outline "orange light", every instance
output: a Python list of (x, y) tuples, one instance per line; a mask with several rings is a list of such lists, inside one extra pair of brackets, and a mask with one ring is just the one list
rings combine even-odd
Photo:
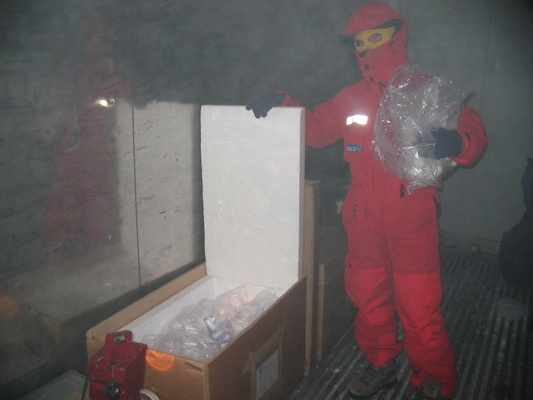
[(174, 356), (168, 354), (160, 353), (154, 350), (147, 349), (146, 354), (146, 362), (149, 366), (155, 370), (162, 372), (167, 371), (171, 369), (174, 363)]

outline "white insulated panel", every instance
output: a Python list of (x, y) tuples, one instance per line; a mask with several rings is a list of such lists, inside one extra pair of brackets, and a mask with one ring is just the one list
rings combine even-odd
[(251, 111), (247, 111), (244, 106), (216, 106), (206, 105), (201, 108), (201, 142), (205, 245), (207, 271), (210, 276), (246, 283), (285, 290), (298, 280), (302, 259), (302, 248), (304, 161), (304, 116), (302, 108), (285, 107), (272, 109), (267, 118), (256, 119)]

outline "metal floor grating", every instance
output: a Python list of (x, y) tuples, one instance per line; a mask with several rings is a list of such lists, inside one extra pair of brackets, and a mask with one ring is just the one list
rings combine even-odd
[[(513, 287), (503, 282), (496, 257), (453, 250), (447, 250), (442, 253), (442, 274), (444, 293), (442, 308), (448, 330), (457, 358), (458, 382), (454, 400), (524, 400), (533, 399), (533, 299), (533, 290)], [(290, 396), (288, 400), (344, 400), (350, 398), (346, 393), (351, 384), (367, 365), (367, 361), (353, 337), (353, 327), (341, 339), (328, 356), (314, 367), (308, 376), (304, 378)], [(400, 357), (399, 384), (393, 389), (376, 394), (370, 400), (413, 400), (415, 395), (409, 384), (409, 370), (404, 352)]]

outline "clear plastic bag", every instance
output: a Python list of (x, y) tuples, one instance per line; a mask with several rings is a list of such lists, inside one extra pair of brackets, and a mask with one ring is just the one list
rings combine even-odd
[(273, 289), (263, 289), (254, 297), (250, 296), (247, 286), (243, 285), (220, 295), (214, 300), (205, 299), (197, 303), (184, 307), (177, 314), (167, 325), (161, 333), (152, 333), (145, 335), (142, 341), (151, 348), (166, 352), (191, 358), (200, 361), (208, 360), (218, 353), (222, 348), (236, 337), (277, 300), (278, 296)]
[(451, 172), (457, 164), (449, 158), (435, 159), (435, 139), (432, 133), (440, 128), (456, 129), (465, 98), (459, 85), (452, 80), (431, 74), (416, 65), (406, 64), (398, 69), (390, 81), (382, 97), (375, 124), (375, 136), (372, 146), (372, 150), (387, 172), (409, 182), (408, 189), (409, 193), (427, 186), (440, 187), (444, 176)]

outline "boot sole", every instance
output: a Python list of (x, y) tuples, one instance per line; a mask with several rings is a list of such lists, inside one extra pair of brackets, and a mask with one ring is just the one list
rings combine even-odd
[(378, 390), (371, 394), (367, 395), (358, 395), (354, 394), (349, 391), (348, 390), (348, 394), (351, 399), (358, 400), (364, 400), (369, 399), (381, 391), (385, 390), (389, 390), (393, 388), (397, 385), (398, 381), (394, 380), (380, 387)]

